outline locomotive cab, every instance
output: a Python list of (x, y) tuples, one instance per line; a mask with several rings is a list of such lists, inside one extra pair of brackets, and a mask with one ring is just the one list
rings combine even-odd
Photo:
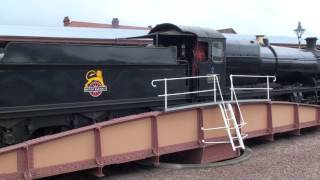
[[(179, 63), (186, 63), (188, 66), (188, 74), (185, 76), (201, 76), (211, 74), (219, 74), (221, 87), (225, 87), (226, 72), (225, 49), (226, 45), (226, 40), (224, 36), (220, 33), (214, 30), (210, 29), (195, 27), (183, 26), (179, 26), (171, 24), (166, 23), (155, 26), (148, 34), (153, 37), (155, 46), (175, 46), (177, 49), (177, 55)], [(189, 82), (191, 85), (191, 90), (204, 90), (212, 87), (213, 83), (212, 79), (191, 80)], [(205, 93), (203, 96), (207, 96)]]
[[(193, 73), (192, 75), (198, 76), (202, 76), (210, 74), (219, 74), (220, 76), (219, 80), (223, 88), (224, 86), (225, 88), (225, 81), (226, 77), (225, 70), (225, 59), (224, 55), (225, 43), (225, 39), (205, 38), (198, 38), (196, 44), (194, 48), (194, 55), (192, 67)], [(203, 89), (207, 88), (208, 84), (212, 84), (213, 82), (209, 80), (200, 80), (199, 85), (198, 83), (199, 89)]]

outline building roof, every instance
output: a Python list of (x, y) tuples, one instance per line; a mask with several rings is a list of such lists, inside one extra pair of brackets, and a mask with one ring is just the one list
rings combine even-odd
[(135, 26), (125, 25), (121, 25), (119, 19), (117, 18), (113, 18), (111, 22), (111, 24), (99, 23), (90, 22), (78, 21), (71, 21), (69, 17), (67, 16), (66, 16), (63, 21), (64, 26), (67, 27), (75, 27), (92, 28), (110, 28), (134, 30), (150, 30), (151, 28), (150, 26), (148, 27)]
[(88, 22), (76, 21), (72, 21), (65, 27), (77, 27), (94, 28), (111, 28), (124, 29), (141, 30), (151, 30), (147, 27), (132, 26), (124, 25), (120, 25), (117, 27), (113, 27), (112, 24), (106, 24), (98, 23)]
[(140, 36), (148, 33), (148, 30), (138, 30), (116, 29), (112, 29), (90, 28), (85, 28), (67, 27), (69, 28), (63, 27), (48, 27), (26, 26), (18, 26), (0, 25), (0, 36), (21, 36), (44, 37), (49, 37), (72, 38), (87, 38), (106, 39), (110, 39), (123, 38), (135, 36)]
[(142, 45), (150, 43), (150, 40), (144, 39), (138, 39), (130, 40), (124, 38), (135, 36), (140, 36), (148, 33), (148, 31), (144, 30), (111, 29), (84, 28), (68, 27), (45, 27), (23, 26), (8, 26), (0, 25), (0, 48), (4, 46), (6, 42), (13, 41), (33, 42), (60, 43), (88, 44), (106, 44), (137, 45)]

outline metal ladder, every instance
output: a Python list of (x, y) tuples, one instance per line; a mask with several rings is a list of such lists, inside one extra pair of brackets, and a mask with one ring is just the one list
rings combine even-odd
[[(243, 122), (243, 120), (241, 112), (239, 106), (238, 101), (236, 101), (237, 107), (240, 113), (241, 117), (241, 122), (239, 125), (236, 119), (232, 105), (229, 103), (225, 103), (223, 97), (218, 79), (215, 82), (217, 83), (217, 87), (219, 91), (221, 100), (221, 103), (219, 104), (219, 108), (221, 112), (224, 122), (225, 126), (212, 128), (206, 128), (202, 127), (201, 129), (204, 131), (218, 130), (225, 129), (227, 132), (228, 137), (229, 141), (207, 141), (203, 140), (201, 141), (205, 144), (217, 144), (230, 143), (234, 152), (235, 151), (239, 148), (244, 149), (245, 149), (245, 147), (243, 141), (243, 139), (248, 136), (246, 135), (241, 134), (240, 129), (238, 128), (242, 128), (246, 123)], [(234, 135), (233, 131), (235, 131), (236, 136), (232, 136)], [(238, 142), (237, 144), (234, 142)]]
[[(243, 139), (248, 135), (242, 135), (239, 128), (243, 127), (242, 126), (241, 124), (239, 125), (236, 120), (232, 106), (230, 103), (227, 103), (225, 107), (223, 104), (219, 104), (220, 111), (221, 111), (225, 126), (212, 128), (202, 128), (203, 131), (207, 131), (225, 129), (227, 132), (227, 136), (228, 134), (229, 141), (208, 141), (202, 140), (203, 143), (208, 144), (217, 144), (230, 143), (232, 147), (233, 151), (237, 151), (235, 150), (239, 148), (245, 149), (245, 147), (243, 141)], [(234, 135), (232, 132), (234, 129), (235, 133), (236, 136), (232, 136)], [(235, 142), (235, 141), (239, 143), (237, 145)]]

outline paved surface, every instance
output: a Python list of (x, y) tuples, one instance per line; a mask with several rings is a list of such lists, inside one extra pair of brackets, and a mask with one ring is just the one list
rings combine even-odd
[[(244, 179), (248, 180), (265, 179), (291, 179), (320, 179), (320, 129), (317, 130), (309, 130), (303, 133), (301, 136), (285, 135), (276, 136), (276, 141), (272, 142), (259, 141), (257, 140), (248, 142), (247, 144), (253, 151), (250, 159), (239, 164), (214, 168), (190, 169), (169, 169), (145, 167), (134, 164), (116, 166), (106, 169), (107, 177), (98, 180), (113, 180), (128, 179), (136, 180), (145, 179), (166, 180), (185, 179), (183, 180), (205, 179), (210, 180), (219, 179)], [(72, 180), (97, 179), (92, 177), (89, 175), (72, 174), (67, 176), (62, 176), (48, 179), (63, 179)]]

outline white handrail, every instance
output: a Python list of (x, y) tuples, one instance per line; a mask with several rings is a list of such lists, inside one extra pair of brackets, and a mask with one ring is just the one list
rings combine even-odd
[(179, 80), (192, 79), (196, 79), (205, 78), (218, 76), (218, 74), (209, 74), (211, 75), (201, 76), (194, 76), (186, 77), (172, 78), (156, 79), (151, 81), (151, 85), (154, 87), (157, 87), (156, 83), (155, 85), (154, 82), (158, 82), (166, 80), (168, 81), (175, 80)]
[[(241, 120), (240, 124), (242, 127), (247, 124), (246, 123), (243, 118), (242, 111), (241, 113), (239, 102), (238, 104), (238, 99), (235, 90), (266, 90), (267, 92), (267, 100), (270, 101), (270, 94), (269, 90), (270, 90), (274, 89), (269, 87), (269, 82), (270, 78), (273, 78), (273, 82), (277, 81), (276, 80), (276, 76), (270, 76), (252, 75), (232, 75), (231, 73), (230, 78), (230, 94), (231, 92), (230, 97), (231, 101), (235, 100), (237, 107), (239, 111), (240, 119)], [(267, 86), (266, 88), (235, 88), (233, 83), (234, 77), (247, 78), (266, 78)]]
[[(273, 78), (273, 82), (277, 81), (276, 80), (276, 76), (272, 76), (266, 75), (268, 76), (256, 75), (235, 75), (231, 74), (230, 77), (230, 86), (231, 94), (231, 101), (233, 101), (233, 96), (236, 96), (234, 90), (267, 90), (267, 98), (270, 102), (270, 94), (269, 90), (270, 90), (274, 89), (269, 87), (269, 82), (270, 78)], [(266, 78), (267, 87), (265, 88), (235, 88), (233, 83), (234, 77), (243, 78)]]
[[(213, 89), (208, 89), (210, 90), (205, 90), (195, 91), (187, 92), (177, 93), (167, 94), (167, 96), (172, 96), (183, 95), (190, 94), (201, 93), (208, 92), (212, 92), (215, 90)], [(166, 96), (164, 95), (157, 95), (160, 97)]]
[[(164, 94), (158, 95), (158, 97), (164, 97), (165, 99), (165, 105), (164, 110), (167, 111), (168, 109), (168, 97), (170, 96), (174, 96), (190, 94), (203, 93), (210, 92), (214, 92), (214, 102), (216, 102), (216, 90), (217, 92), (216, 86), (216, 82), (221, 95), (221, 91), (218, 79), (218, 74), (211, 74), (209, 75), (204, 76), (200, 76), (184, 77), (172, 78), (156, 79), (151, 81), (151, 85), (154, 87), (156, 87), (158, 86), (154, 83), (157, 82), (164, 82)], [(194, 91), (181, 92), (175, 93), (168, 93), (168, 81), (179, 80), (196, 79), (200, 79), (203, 78), (213, 78), (213, 88), (211, 89), (202, 90)], [(222, 100), (223, 102), (223, 99)]]

